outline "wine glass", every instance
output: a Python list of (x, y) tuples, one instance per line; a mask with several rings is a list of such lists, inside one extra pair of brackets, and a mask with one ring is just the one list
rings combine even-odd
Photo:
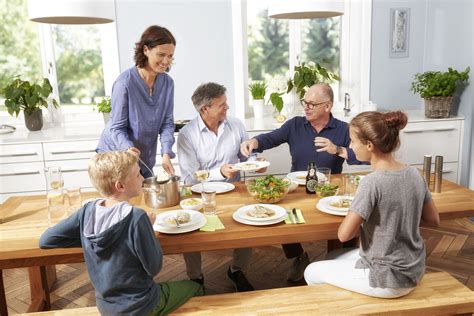
[(200, 183), (201, 181), (201, 193), (204, 192), (204, 182), (209, 178), (209, 174), (210, 172), (207, 166), (207, 164), (204, 164), (202, 169), (198, 170), (194, 172), (194, 176)]

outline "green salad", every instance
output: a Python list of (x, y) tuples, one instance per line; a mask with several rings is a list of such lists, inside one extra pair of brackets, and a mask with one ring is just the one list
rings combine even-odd
[(319, 184), (316, 188), (316, 192), (319, 198), (320, 197), (324, 197), (336, 195), (338, 191), (339, 187), (338, 185), (328, 183), (326, 184)]
[(286, 194), (288, 190), (290, 183), (289, 179), (283, 179), (277, 178), (272, 175), (269, 175), (262, 178), (258, 178), (254, 180), (249, 180), (247, 187), (251, 195), (257, 200), (261, 202), (272, 203), (276, 202), (282, 199)]

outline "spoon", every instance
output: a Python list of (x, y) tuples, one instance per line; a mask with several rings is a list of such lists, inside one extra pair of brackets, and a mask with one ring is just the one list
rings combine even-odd
[(167, 183), (170, 179), (169, 175), (165, 172), (165, 174), (169, 177), (159, 180), (158, 180), (152, 169), (149, 167), (148, 166), (141, 158), (137, 156), (138, 159), (145, 168), (152, 174), (152, 176), (157, 183), (159, 184), (163, 184)]

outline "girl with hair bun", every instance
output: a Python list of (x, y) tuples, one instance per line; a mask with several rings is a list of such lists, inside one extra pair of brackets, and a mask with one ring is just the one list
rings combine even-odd
[(407, 114), (397, 111), (388, 113), (374, 112), (362, 112), (350, 122), (351, 147), (359, 161), (370, 161), (373, 171), (362, 179), (348, 213), (338, 230), (338, 237), (341, 242), (348, 241), (360, 233), (360, 248), (352, 249), (340, 249), (329, 253), (326, 260), (312, 263), (305, 270), (305, 279), (308, 285), (327, 283), (365, 295), (383, 298), (396, 298), (410, 293), (423, 277), (425, 270), (425, 249), (423, 240), (420, 234), (420, 226), (439, 226), (439, 216), (426, 183), (417, 170), (396, 160), (393, 154), (400, 144), (399, 133), (407, 124)]

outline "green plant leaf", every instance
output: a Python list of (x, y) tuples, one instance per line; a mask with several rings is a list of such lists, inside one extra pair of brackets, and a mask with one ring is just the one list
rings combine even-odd
[(274, 92), (270, 94), (270, 100), (273, 105), (278, 112), (281, 112), (283, 108), (283, 100), (281, 96), (284, 93)]

